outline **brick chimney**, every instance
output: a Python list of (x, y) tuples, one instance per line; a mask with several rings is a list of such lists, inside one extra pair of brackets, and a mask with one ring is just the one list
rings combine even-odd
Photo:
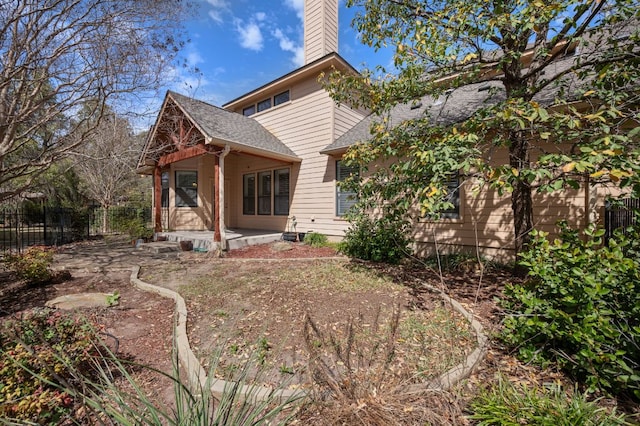
[(305, 0), (304, 19), (304, 44), (305, 64), (308, 64), (330, 53), (338, 51), (338, 0)]

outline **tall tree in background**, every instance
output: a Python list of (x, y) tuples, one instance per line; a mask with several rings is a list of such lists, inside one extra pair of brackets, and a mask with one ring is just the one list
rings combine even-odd
[[(105, 210), (104, 219), (108, 217), (107, 212), (110, 207), (123, 200), (129, 188), (135, 186), (136, 181), (135, 166), (141, 147), (128, 120), (116, 114), (106, 107), (101, 116), (85, 121), (88, 130), (83, 133), (83, 142), (74, 150), (75, 164), (74, 169), (80, 179), (80, 186), (83, 192), (91, 199), (98, 203)], [(90, 113), (95, 110), (92, 106), (85, 108), (86, 112)]]
[[(446, 196), (451, 174), (460, 171), (462, 178), (474, 180), (476, 191), (491, 188), (511, 194), (516, 253), (525, 248), (534, 225), (533, 196), (536, 191), (549, 192), (588, 183), (627, 187), (640, 194), (640, 152), (637, 145), (640, 66), (638, 24), (640, 11), (636, 0), (476, 0), (347, 0), (348, 5), (363, 8), (353, 21), (365, 44), (376, 47), (395, 46), (393, 75), (382, 68), (363, 72), (360, 76), (333, 74), (326, 85), (336, 101), (367, 107), (377, 116), (371, 127), (371, 140), (351, 148), (345, 157), (365, 168), (373, 164), (366, 179), (358, 183), (362, 207), (384, 206), (386, 213), (407, 216), (417, 204), (421, 215), (434, 214), (449, 206)], [(485, 102), (469, 111), (467, 105), (459, 105), (461, 119), (443, 126), (429, 110), (417, 117), (393, 124), (388, 118), (391, 110), (401, 104), (411, 104), (427, 98), (444, 104), (457, 91), (481, 80), (487, 87)], [(499, 148), (508, 151), (507, 161), (500, 163), (494, 155)]]
[[(155, 91), (168, 76), (167, 70), (175, 65), (177, 54), (183, 43), (180, 22), (184, 18), (188, 2), (177, 0), (23, 0), (0, 2), (0, 201), (10, 198), (30, 188), (43, 171), (86, 140), (108, 105), (116, 105), (120, 114), (133, 111), (143, 103), (141, 97), (155, 95)], [(91, 100), (93, 112), (78, 120), (77, 112)]]

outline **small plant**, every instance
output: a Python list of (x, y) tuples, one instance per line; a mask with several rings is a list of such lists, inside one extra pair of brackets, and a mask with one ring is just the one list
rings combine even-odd
[(283, 365), (285, 364), (281, 365), (279, 369), (280, 373), (285, 374), (293, 375), (295, 372), (293, 368), (285, 365)]
[(106, 303), (108, 307), (111, 307), (116, 305), (119, 303), (120, 295), (118, 291), (114, 291), (116, 292), (111, 293), (106, 296)]
[(569, 395), (562, 391), (558, 385), (553, 385), (546, 389), (542, 389), (533, 387), (517, 386), (499, 376), (498, 383), (491, 388), (483, 391), (470, 404), (471, 413), (470, 418), (477, 421), (479, 426), (516, 426), (525, 425), (558, 426), (598, 426), (621, 425), (627, 424), (623, 414), (615, 414), (615, 409), (609, 412), (597, 405), (597, 401), (588, 401), (585, 395), (577, 392)]
[(271, 345), (270, 345), (265, 337), (261, 337), (258, 343), (257, 358), (258, 362), (261, 366), (265, 364), (267, 355), (270, 349), (271, 349)]
[(91, 372), (90, 361), (95, 352), (94, 341), (95, 337), (94, 328), (83, 318), (76, 315), (48, 309), (28, 311), (20, 317), (3, 322), (0, 331), (0, 407), (0, 418), (40, 424), (55, 424), (72, 410), (77, 401), (72, 391), (66, 389), (77, 378), (71, 371), (80, 371), (89, 378)]
[(33, 284), (37, 284), (47, 282), (51, 280), (53, 276), (50, 266), (53, 261), (53, 250), (40, 246), (31, 246), (22, 253), (15, 254), (9, 253), (5, 254), (4, 261), (10, 271), (15, 273), (18, 278)]
[(397, 263), (410, 254), (409, 224), (405, 221), (384, 217), (372, 220), (367, 214), (362, 214), (356, 217), (355, 221), (345, 234), (344, 239), (338, 248), (341, 252), (349, 256), (376, 262)]
[(328, 241), (327, 236), (321, 233), (314, 232), (310, 232), (305, 235), (304, 239), (304, 243), (313, 247), (323, 247), (327, 245)]

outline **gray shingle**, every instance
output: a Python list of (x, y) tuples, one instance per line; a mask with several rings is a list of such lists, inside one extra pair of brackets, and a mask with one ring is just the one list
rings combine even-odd
[(297, 158), (296, 154), (282, 142), (255, 120), (237, 113), (231, 112), (204, 102), (170, 91), (167, 93), (201, 129), (205, 133), (205, 137), (232, 143), (236, 145), (282, 155)]

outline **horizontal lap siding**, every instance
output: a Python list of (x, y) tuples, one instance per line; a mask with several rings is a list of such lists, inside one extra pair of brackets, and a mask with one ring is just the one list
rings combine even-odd
[(342, 236), (349, 223), (335, 217), (335, 158), (320, 154), (321, 150), (333, 142), (336, 131), (334, 127), (334, 115), (340, 115), (342, 124), (340, 131), (344, 132), (350, 123), (354, 124), (363, 117), (346, 109), (344, 114), (335, 113), (335, 105), (328, 95), (317, 82), (317, 76), (313, 76), (291, 88), (291, 104), (256, 116), (257, 120), (297, 154), (302, 160), (296, 180), (292, 179), (292, 187), (293, 195), (291, 203), (290, 216), (296, 216), (298, 231), (305, 232), (311, 230), (333, 236)]

